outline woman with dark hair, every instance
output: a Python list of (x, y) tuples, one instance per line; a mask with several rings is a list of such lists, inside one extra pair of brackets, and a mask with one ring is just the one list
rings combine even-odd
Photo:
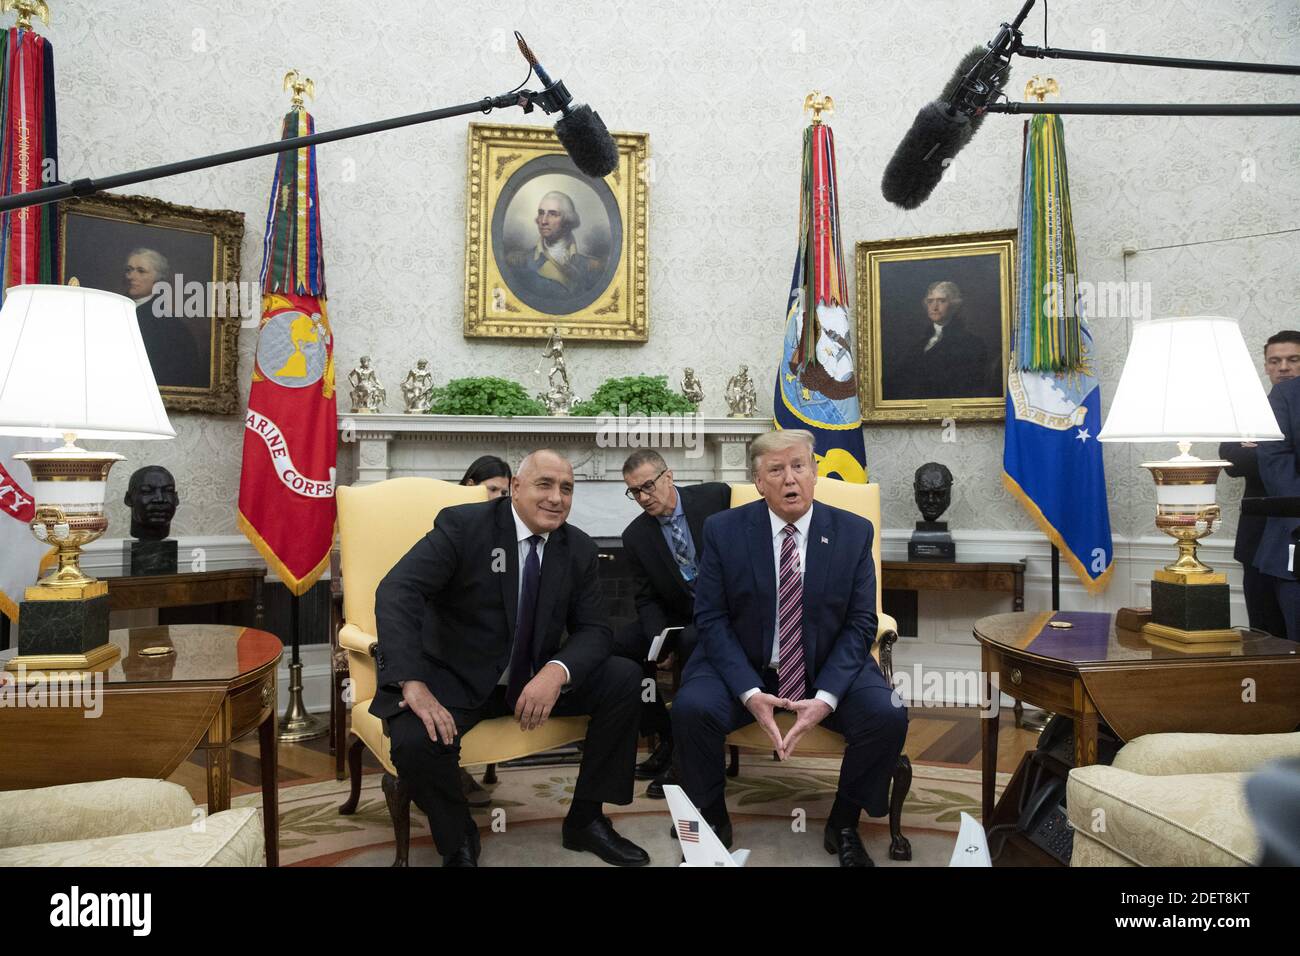
[(495, 456), (485, 455), (475, 460), (468, 468), (460, 481), (460, 485), (471, 486), (485, 485), (488, 491), (489, 499), (509, 496), (512, 476), (511, 469), (505, 461)]

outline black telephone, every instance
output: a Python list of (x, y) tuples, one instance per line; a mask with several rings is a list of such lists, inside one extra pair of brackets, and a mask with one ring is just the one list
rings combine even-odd
[(1068, 864), (1072, 855), (1073, 827), (1068, 821), (1065, 804), (1066, 781), (1055, 775), (1032, 791), (1019, 817), (1017, 828), (1034, 844), (1064, 864)]

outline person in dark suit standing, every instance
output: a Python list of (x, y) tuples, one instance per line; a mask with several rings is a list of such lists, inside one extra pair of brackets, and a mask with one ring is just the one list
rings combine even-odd
[(885, 399), (944, 399), (976, 397), (999, 394), (995, 384), (990, 382), (988, 350), (983, 339), (969, 331), (962, 317), (963, 300), (960, 288), (952, 281), (941, 281), (930, 284), (923, 302), (929, 324), (924, 334), (916, 339), (902, 359), (901, 367), (893, 385), (886, 390)]
[[(846, 745), (835, 800), (824, 833), (824, 845), (845, 866), (873, 866), (857, 832), (861, 809), (874, 817), (888, 813), (888, 785), (906, 736), (907, 715), (869, 653), (876, 634), (876, 592), (871, 523), (856, 515), (812, 500), (816, 473), (813, 434), (800, 429), (763, 434), (751, 443), (750, 464), (762, 500), (716, 514), (706, 521), (694, 615), (700, 643), (687, 666), (671, 712), (684, 789), (726, 846), (731, 844), (732, 830), (726, 807), (722, 752), (726, 734), (755, 721), (768, 733), (779, 759), (789, 758), (807, 730), (821, 723), (844, 736)], [(783, 738), (773, 716), (778, 709), (794, 712), (796, 721)]]
[[(1269, 396), (1269, 401), (1283, 435), (1283, 440), (1260, 442), (1257, 448), (1258, 467), (1265, 494), (1270, 497), (1300, 496), (1300, 378), (1293, 377), (1274, 386)], [(1300, 568), (1291, 552), (1295, 540), (1292, 535), (1300, 525), (1300, 519), (1267, 517), (1254, 558), (1254, 567), (1263, 574), (1281, 611), (1285, 630), (1277, 634), (1300, 642), (1300, 584), (1295, 571)]]
[[(1279, 636), (1286, 636), (1285, 621), (1270, 578), (1255, 568), (1253, 562), (1267, 521), (1263, 516), (1242, 514), (1239, 518), (1233, 556), (1243, 567), (1243, 589), (1250, 627)], [(1275, 334), (1267, 340), (1264, 351), (1265, 371), (1272, 387), (1300, 375), (1300, 332), (1287, 330)], [(1259, 472), (1256, 442), (1221, 442), (1218, 452), (1220, 457), (1232, 463), (1225, 471), (1228, 476), (1245, 478), (1243, 497), (1261, 497), (1266, 494)]]
[[(684, 628), (669, 639), (662, 651), (674, 651), (682, 664), (688, 659), (697, 639), (693, 619), (699, 548), (703, 540), (703, 523), (710, 516), (730, 506), (731, 487), (721, 481), (678, 487), (664, 458), (652, 448), (632, 452), (621, 469), (629, 497), (644, 510), (622, 533), (623, 550), (636, 590), (637, 619), (615, 632), (615, 652), (643, 665), (646, 677), (654, 679), (656, 666), (646, 659), (653, 639), (667, 628)], [(664, 785), (678, 783), (672, 760), (673, 749), (671, 723), (664, 701), (656, 694), (642, 705), (641, 734), (657, 734), (658, 744), (652, 754), (636, 768), (637, 778), (651, 780), (645, 795), (662, 800)]]
[(561, 831), (566, 849), (590, 851), (613, 865), (640, 866), (650, 862), (644, 850), (619, 835), (602, 812), (602, 802), (632, 802), (641, 670), (631, 662), (611, 655), (611, 633), (604, 621), (596, 546), (584, 532), (567, 524), (575, 481), (569, 461), (554, 451), (540, 450), (525, 458), (511, 484), (512, 497), (441, 509), (432, 528), (386, 575), (376, 592), (378, 690), (370, 712), (386, 721), (394, 764), (428, 819), (437, 848), (448, 866), (475, 866), (479, 855), (479, 835), (468, 810), (459, 775), (459, 738), (484, 718), (512, 714), (526, 732), (555, 716), (591, 716), (572, 804)]

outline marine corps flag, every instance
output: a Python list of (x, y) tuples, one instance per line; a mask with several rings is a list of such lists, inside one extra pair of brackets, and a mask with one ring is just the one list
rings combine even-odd
[[(279, 153), (268, 214), (261, 275), (262, 313), (245, 426), (238, 525), (294, 595), (305, 594), (327, 566), (335, 531), (336, 400), (332, 333), (326, 312), (315, 147)], [(314, 122), (296, 97), (294, 106), (284, 119), (282, 139), (314, 133)]]
[[(55, 183), (57, 176), (57, 132), (52, 48), (49, 41), (27, 28), (15, 27), (0, 31), (0, 194), (22, 193)], [(39, 543), (28, 526), (34, 515), (32, 485), (27, 465), (13, 459), (13, 453), (35, 449), (31, 440), (0, 436), (0, 613), (16, 620), (25, 587), (35, 583), (43, 566), (49, 562), (50, 546)], [(0, 214), (0, 291), (19, 284), (56, 284), (61, 276), (58, 207), (54, 203)]]
[(1024, 155), (1018, 272), (1018, 322), (1007, 388), (1003, 482), (1061, 553), (1090, 594), (1105, 589), (1113, 568), (1113, 551), (1102, 452), (1097, 436), (1101, 430), (1100, 389), (1094, 370), (1092, 337), (1085, 317), (1079, 314), (1074, 257), (1075, 240), (1071, 217), (1061, 117), (1039, 113), (1028, 122)]
[(795, 428), (810, 430), (815, 436), (818, 474), (855, 482), (868, 481), (847, 301), (847, 281), (842, 257), (833, 133), (819, 118), (820, 106), (810, 100), (815, 120), (804, 130), (799, 239), (787, 307), (782, 359), (776, 375), (774, 402), (774, 424), (778, 429)]

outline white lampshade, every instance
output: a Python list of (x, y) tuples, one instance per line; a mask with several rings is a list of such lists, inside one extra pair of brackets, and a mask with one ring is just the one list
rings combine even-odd
[(1279, 440), (1283, 438), (1236, 320), (1215, 315), (1153, 319), (1135, 322), (1127, 358), (1104, 425), (1097, 439), (1104, 441), (1153, 442), (1168, 441), (1198, 442)]
[(0, 434), (58, 439), (69, 431), (84, 439), (153, 439), (174, 438), (139, 331), (134, 302), (118, 294), (73, 286), (23, 285), (7, 290), (0, 314)]

